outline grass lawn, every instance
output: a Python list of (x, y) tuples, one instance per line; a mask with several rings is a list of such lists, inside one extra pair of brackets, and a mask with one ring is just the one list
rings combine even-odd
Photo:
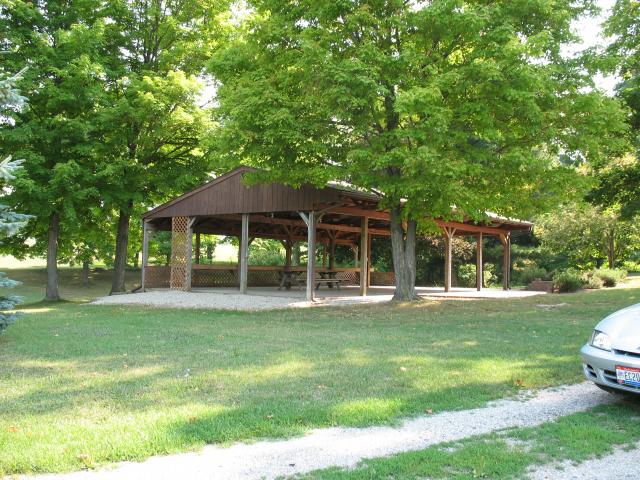
[[(633, 288), (512, 300), (437, 301), (408, 306), (383, 305), (248, 313), (86, 305), (77, 302), (33, 303), (24, 307), (25, 315), (0, 338), (0, 474), (72, 470), (112, 461), (141, 459), (151, 455), (193, 449), (208, 443), (293, 435), (314, 427), (337, 425), (359, 426), (384, 423), (424, 412), (475, 407), (489, 400), (514, 394), (520, 388), (534, 388), (582, 381), (577, 352), (598, 319), (617, 309), (640, 301), (640, 289)], [(89, 291), (80, 288), (78, 271), (65, 269), (63, 294), (80, 301), (108, 290), (108, 280), (97, 274)], [(43, 277), (41, 270), (11, 271), (9, 277), (27, 280), (21, 291), (33, 302), (42, 296)]]

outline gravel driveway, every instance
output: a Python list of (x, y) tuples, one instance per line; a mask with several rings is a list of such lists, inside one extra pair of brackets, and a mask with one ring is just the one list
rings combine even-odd
[(225, 310), (248, 310), (252, 311), (276, 309), (308, 307), (311, 303), (296, 297), (247, 295), (228, 293), (198, 292), (186, 292), (174, 290), (157, 290), (138, 293), (107, 296), (95, 299), (91, 304), (104, 305), (144, 305), (149, 306), (192, 309), (199, 308)]
[(56, 480), (168, 479), (187, 478), (191, 480), (206, 479), (269, 479), (331, 467), (354, 467), (360, 460), (425, 448), (438, 443), (453, 441), (506, 428), (534, 426), (577, 412), (586, 410), (600, 404), (614, 401), (615, 397), (599, 390), (591, 382), (559, 388), (542, 390), (530, 398), (496, 401), (482, 408), (429, 415), (406, 420), (399, 427), (341, 428), (316, 429), (303, 437), (286, 440), (262, 441), (251, 444), (236, 444), (228, 448), (207, 446), (197, 453), (188, 453), (152, 458), (140, 463), (122, 463), (111, 469), (67, 474), (42, 476), (37, 478)]

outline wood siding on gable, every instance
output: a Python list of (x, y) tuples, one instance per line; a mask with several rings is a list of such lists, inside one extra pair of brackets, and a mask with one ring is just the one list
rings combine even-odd
[(309, 186), (303, 186), (297, 189), (284, 185), (275, 183), (246, 186), (242, 180), (243, 170), (235, 172), (231, 172), (226, 178), (219, 178), (164, 206), (161, 206), (145, 215), (146, 219), (162, 218), (178, 216), (206, 216), (227, 214), (308, 211), (314, 209), (316, 205), (339, 202), (341, 198), (341, 191), (330, 188), (319, 189)]

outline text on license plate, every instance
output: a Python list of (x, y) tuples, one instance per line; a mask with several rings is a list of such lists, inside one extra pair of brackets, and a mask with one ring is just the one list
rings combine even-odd
[(640, 387), (640, 368), (636, 368), (621, 366), (616, 366), (616, 373), (617, 379), (619, 384), (629, 385), (633, 386)]

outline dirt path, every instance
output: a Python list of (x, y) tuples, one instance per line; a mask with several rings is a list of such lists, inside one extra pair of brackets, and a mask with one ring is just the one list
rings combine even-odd
[(269, 479), (331, 467), (352, 467), (365, 458), (374, 458), (401, 452), (422, 449), (438, 443), (453, 441), (510, 427), (535, 426), (577, 412), (586, 410), (600, 404), (614, 401), (615, 397), (601, 391), (589, 382), (576, 385), (543, 390), (530, 398), (513, 400), (499, 400), (481, 408), (429, 415), (407, 420), (397, 427), (343, 428), (317, 429), (300, 438), (275, 441), (263, 441), (252, 444), (237, 444), (229, 448), (208, 446), (197, 453), (188, 453), (152, 458), (140, 463), (121, 463), (111, 469), (58, 475), (41, 476), (36, 478), (56, 480), (167, 479), (187, 478), (191, 480), (204, 479)]

